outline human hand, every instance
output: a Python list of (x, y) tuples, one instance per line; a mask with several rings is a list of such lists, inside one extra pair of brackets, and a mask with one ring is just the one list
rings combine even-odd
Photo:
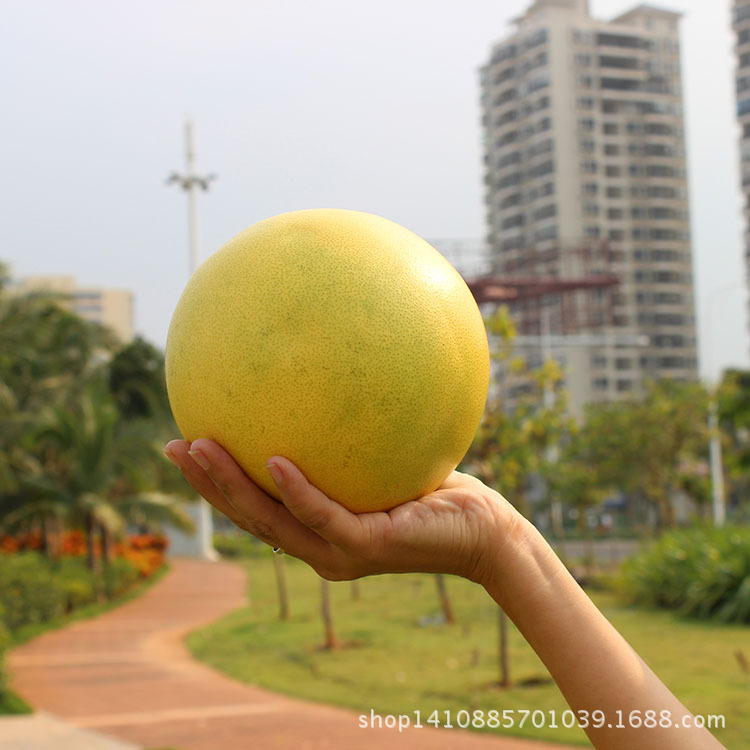
[(469, 475), (453, 472), (435, 492), (387, 511), (354, 514), (310, 484), (299, 469), (286, 458), (274, 457), (268, 461), (269, 472), (279, 491), (281, 503), (269, 496), (253, 483), (229, 454), (214, 441), (199, 439), (191, 443), (175, 439), (166, 446), (165, 453), (180, 469), (194, 489), (238, 526), (265, 542), (307, 562), (319, 575), (330, 580), (345, 580), (386, 572), (440, 572), (457, 574), (483, 584), (495, 566), (499, 540), (505, 539), (519, 516), (500, 495)]

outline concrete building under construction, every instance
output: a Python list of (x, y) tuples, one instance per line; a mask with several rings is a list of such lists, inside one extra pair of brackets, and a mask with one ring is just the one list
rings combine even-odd
[(568, 386), (574, 411), (586, 403), (638, 396), (648, 378), (697, 379), (696, 332), (680, 67), (679, 14), (642, 4), (606, 23), (591, 17), (586, 0), (537, 0), (514, 23), (511, 33), (493, 47), (481, 75), (489, 265), (498, 278), (592, 279), (596, 277), (617, 278), (618, 284), (595, 284), (519, 297), (511, 306), (522, 335), (568, 335), (572, 344), (554, 353), (568, 365)]

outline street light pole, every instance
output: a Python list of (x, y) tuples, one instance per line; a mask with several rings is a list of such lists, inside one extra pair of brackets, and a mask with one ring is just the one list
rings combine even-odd
[[(211, 181), (215, 179), (215, 175), (200, 176), (196, 174), (195, 162), (196, 158), (195, 136), (193, 124), (188, 118), (185, 127), (186, 153), (186, 167), (185, 174), (172, 173), (167, 180), (168, 185), (176, 184), (186, 192), (188, 200), (188, 217), (189, 275), (191, 277), (198, 265), (200, 240), (197, 204), (197, 188), (207, 191)], [(172, 529), (170, 536), (170, 546), (174, 553), (214, 560), (218, 557), (213, 547), (213, 525), (210, 506), (205, 500), (199, 499), (198, 503), (188, 510), (196, 527), (195, 533), (192, 537)]]
[(188, 228), (189, 250), (189, 274), (192, 275), (198, 265), (199, 249), (199, 224), (197, 206), (197, 189), (208, 190), (210, 182), (217, 178), (212, 174), (200, 176), (195, 173), (195, 162), (196, 158), (195, 137), (193, 124), (189, 119), (185, 126), (186, 150), (186, 170), (184, 176), (173, 172), (167, 180), (167, 185), (176, 184), (186, 192), (188, 200)]

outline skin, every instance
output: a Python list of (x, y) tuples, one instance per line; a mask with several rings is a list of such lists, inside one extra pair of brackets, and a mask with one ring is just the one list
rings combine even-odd
[[(254, 485), (229, 454), (217, 444), (202, 438), (191, 443), (175, 439), (164, 450), (196, 491), (240, 527), (265, 542), (307, 562), (319, 575), (330, 580), (347, 580), (380, 573), (415, 572), (459, 574), (483, 586), (509, 616), (545, 664), (580, 721), (594, 746), (603, 750), (706, 750), (723, 747), (706, 729), (692, 726), (692, 715), (647, 666), (592, 603), (536, 529), (499, 494), (471, 476), (454, 471), (436, 492), (385, 512), (353, 514), (312, 486), (292, 463), (283, 457), (271, 457), (267, 466), (282, 498), (280, 503)], [(671, 711), (671, 723), (690, 722), (690, 727), (630, 727), (630, 711), (639, 711), (642, 719), (648, 709), (656, 712), (657, 723), (663, 710)], [(593, 711), (602, 711), (607, 720), (601, 728), (594, 727)], [(607, 724), (625, 724), (624, 728), (607, 728)]]

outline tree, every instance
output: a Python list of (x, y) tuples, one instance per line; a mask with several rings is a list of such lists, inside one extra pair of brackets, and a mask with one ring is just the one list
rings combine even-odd
[(455, 624), (456, 621), (450, 599), (446, 588), (444, 575), (439, 573), (434, 576), (443, 615), (443, 619), (446, 624)]
[[(528, 518), (531, 514), (527, 491), (531, 476), (542, 472), (549, 458), (549, 450), (576, 428), (574, 422), (567, 412), (567, 397), (562, 387), (562, 371), (555, 360), (547, 360), (540, 368), (530, 369), (524, 359), (515, 353), (513, 343), (516, 331), (507, 309), (502, 307), (486, 322), (492, 345), (495, 379), (492, 384), (484, 416), (473, 443), (462, 463), (464, 470), (474, 474), (490, 486), (503, 492)], [(499, 683), (503, 688), (511, 685), (507, 630), (508, 626), (506, 614), (498, 608), (498, 645)]]
[(275, 574), (276, 578), (279, 603), (279, 619), (285, 621), (289, 619), (289, 601), (288, 590), (286, 581), (285, 566), (283, 555), (272, 553)]
[(524, 359), (516, 354), (513, 347), (515, 329), (506, 308), (502, 307), (487, 323), (494, 344), (492, 355), (497, 365), (484, 416), (473, 443), (462, 463), (465, 470), (476, 475), (490, 486), (508, 494), (510, 500), (526, 515), (530, 515), (527, 492), (528, 483), (531, 476), (539, 473), (549, 458), (548, 448), (557, 444), (576, 427), (574, 421), (567, 413), (567, 396), (562, 387), (563, 373), (555, 360), (547, 360), (540, 368), (530, 369)]
[(700, 383), (681, 383), (664, 380), (648, 383), (645, 397), (636, 401), (589, 405), (584, 429), (587, 437), (589, 466), (596, 475), (599, 487), (618, 487), (633, 497), (640, 498), (652, 509), (657, 529), (674, 526), (673, 495), (679, 490), (693, 493), (692, 497), (700, 505), (708, 499), (693, 481), (698, 463), (706, 465), (708, 440), (707, 424), (708, 394)]
[(86, 536), (88, 565), (97, 575), (101, 573), (96, 549), (97, 541), (101, 545), (104, 564), (108, 564), (111, 538), (122, 533), (129, 523), (146, 526), (167, 521), (181, 528), (191, 528), (191, 523), (177, 497), (161, 492), (159, 477), (164, 462), (159, 446), (143, 434), (143, 425), (123, 422), (102, 381), (92, 381), (81, 394), (79, 401), (66, 405), (53, 405), (44, 410), (34, 431), (29, 438), (32, 450), (39, 460), (39, 471), (21, 482), (21, 489), (27, 500), (10, 517), (15, 522), (47, 509), (69, 525), (83, 527)]
[(141, 338), (136, 338), (134, 341), (123, 346), (115, 352), (108, 366), (108, 382), (110, 391), (121, 414), (125, 419), (142, 418), (153, 418), (159, 421), (171, 421), (164, 370), (164, 356), (159, 350)]
[[(730, 498), (738, 505), (750, 494), (750, 371), (732, 369), (725, 372), (718, 390), (718, 402), (719, 422), (722, 430), (724, 447), (723, 458), (729, 483)], [(745, 512), (747, 512), (748, 505), (745, 499)]]
[(15, 294), (7, 289), (8, 276), (4, 266), (0, 263), (0, 422), (4, 428), (0, 432), (0, 520), (10, 515), (17, 514), (31, 501), (34, 509), (29, 509), (29, 521), (42, 526), (47, 539), (50, 519), (60, 517), (60, 507), (51, 500), (44, 501), (30, 493), (25, 479), (43, 474), (44, 468), (40, 459), (30, 448), (28, 436), (35, 428), (40, 414), (49, 407), (76, 401), (83, 385), (100, 364), (100, 356), (111, 348), (113, 341), (108, 331), (101, 326), (85, 321), (63, 307), (64, 297), (46, 293)]
[(330, 581), (321, 577), (321, 613), (324, 629), (324, 648), (328, 650), (334, 650), (339, 648), (340, 644), (336, 635), (333, 621), (330, 597)]

